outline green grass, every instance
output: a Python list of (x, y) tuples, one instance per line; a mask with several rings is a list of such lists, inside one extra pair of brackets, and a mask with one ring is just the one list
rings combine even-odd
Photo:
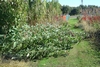
[(96, 52), (95, 54), (96, 51), (92, 49), (90, 44), (89, 43), (89, 42), (83, 40), (83, 42), (82, 40), (79, 44), (73, 45), (73, 50), (72, 48), (69, 52), (69, 55), (67, 57), (63, 57), (53, 58), (53, 57), (46, 59), (46, 58), (42, 60), (38, 61), (37, 60), (38, 64), (35, 66), (34, 66), (34, 62), (33, 64), (32, 62), (33, 66), (34, 67), (99, 67), (100, 66), (97, 60), (99, 60), (96, 56)]
[(75, 19), (69, 19), (68, 24), (71, 30), (78, 32), (82, 32), (82, 29), (76, 28), (75, 29), (75, 24), (77, 24), (78, 20), (74, 18)]
[(69, 19), (68, 23), (72, 26), (73, 25), (77, 23), (79, 21), (76, 19)]

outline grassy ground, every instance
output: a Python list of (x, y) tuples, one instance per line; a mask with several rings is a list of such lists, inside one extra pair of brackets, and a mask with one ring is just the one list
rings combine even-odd
[(76, 18), (72, 18), (74, 19), (70, 19), (68, 22), (69, 27), (70, 25), (70, 29), (71, 29), (78, 32), (82, 32), (82, 30), (78, 28), (76, 30), (75, 25), (76, 23), (77, 25), (78, 21)]
[[(0, 62), (0, 67), (100, 67), (99, 63), (99, 59), (96, 54), (96, 51), (92, 49), (90, 43), (88, 41), (84, 40), (83, 39), (80, 43), (73, 45), (73, 48), (67, 52), (69, 52), (69, 55), (65, 57), (61, 57), (55, 58), (54, 57), (42, 59), (43, 60), (39, 60), (35, 62), (30, 62), (32, 61), (27, 62), (21, 61), (22, 62), (16, 61), (7, 61), (4, 63)], [(78, 29), (74, 29), (73, 26), (76, 22), (77, 24), (77, 20), (76, 19), (73, 19), (69, 20), (69, 25), (71, 25), (72, 29), (72, 30), (77, 31), (82, 31)]]
[(81, 41), (80, 43), (73, 46), (73, 49), (71, 49), (68, 56), (66, 57), (52, 58), (47, 59), (43, 60), (39, 63), (39, 67), (99, 67), (99, 65), (96, 60), (98, 59), (95, 57), (95, 51), (91, 49), (91, 48), (88, 42), (86, 41)]
[(75, 17), (74, 19), (71, 19), (67, 22), (72, 26), (78, 22), (78, 21)]

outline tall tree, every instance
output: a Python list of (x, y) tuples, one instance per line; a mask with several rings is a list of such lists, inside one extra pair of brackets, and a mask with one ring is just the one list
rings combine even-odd
[(62, 6), (61, 10), (63, 14), (66, 14), (70, 12), (71, 8), (70, 7), (66, 5), (67, 6)]
[(76, 15), (80, 13), (79, 9), (75, 8), (71, 10), (70, 15)]

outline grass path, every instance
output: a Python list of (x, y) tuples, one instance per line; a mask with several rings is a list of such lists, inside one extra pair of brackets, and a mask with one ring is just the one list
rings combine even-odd
[(70, 53), (68, 57), (67, 56), (67, 60), (68, 64), (67, 62), (68, 65), (65, 67), (100, 67), (97, 62), (96, 60), (97, 58), (95, 56), (95, 51), (92, 49), (91, 48), (88, 42), (86, 41), (81, 41), (79, 44), (75, 45), (74, 45), (72, 50), (70, 50)]
[(73, 46), (73, 49), (71, 49), (68, 56), (66, 57), (53, 58), (45, 60), (42, 60), (39, 64), (41, 65), (38, 67), (100, 67), (99, 63), (97, 61), (98, 58), (94, 57), (97, 55), (95, 55), (95, 51), (92, 49), (91, 48), (88, 42), (86, 41), (81, 41), (80, 43)]

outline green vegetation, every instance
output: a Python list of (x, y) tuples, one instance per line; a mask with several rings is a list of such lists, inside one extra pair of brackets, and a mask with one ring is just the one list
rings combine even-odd
[[(69, 13), (72, 15), (80, 14), (79, 13), (79, 9), (83, 8), (83, 6), (80, 6), (76, 8), (75, 7), (71, 8), (64, 6), (61, 10), (61, 6), (58, 2), (58, 0), (26, 0), (28, 1), (22, 0), (1, 0), (0, 3), (0, 58), (0, 63), (1, 67), (8, 67), (9, 63), (4, 63), (7, 62), (12, 62), (12, 64), (10, 64), (10, 67), (14, 67), (18, 66), (22, 67), (27, 67), (31, 66), (36, 67), (99, 67), (100, 60), (99, 55), (100, 54), (99, 51), (100, 48), (98, 48), (98, 52), (92, 48), (95, 47), (96, 49), (99, 45), (100, 41), (99, 40), (100, 33), (99, 31), (100, 27), (99, 24), (100, 23), (91, 25), (96, 31), (93, 32), (89, 31), (89, 32), (82, 30), (79, 28), (75, 28), (75, 24), (79, 21), (75, 18), (73, 19), (69, 18), (71, 19), (67, 22), (64, 21), (60, 19), (62, 17), (60, 17), (62, 13), (65, 14)], [(19, 64), (19, 65), (14, 64), (13, 62), (19, 63)], [(29, 61), (26, 63), (21, 61), (25, 61)], [(92, 45), (94, 44), (98, 45), (98, 46)], [(86, 27), (85, 30), (88, 28), (90, 27)], [(92, 37), (93, 39), (88, 39)], [(20, 63), (23, 63), (23, 66), (21, 64)], [(86, 35), (88, 34), (89, 36)], [(17, 60), (15, 61), (12, 60)]]
[[(26, 62), (28, 63), (22, 62), (18, 63), (20, 62), (16, 61), (12, 62), (14, 61), (9, 61), (11, 62), (9, 63), (14, 65), (10, 65), (10, 67), (15, 67), (13, 66), (21, 67), (19, 66), (23, 67), (27, 66), (26, 67), (32, 66), (33, 67), (52, 67), (50, 66), (55, 67), (74, 67), (72, 66), (79, 67), (99, 67), (100, 66), (99, 62), (100, 64), (99, 52), (97, 52), (97, 51), (93, 49), (93, 45), (87, 40), (81, 40), (81, 42), (77, 43), (73, 45), (72, 44), (72, 49), (66, 51), (67, 56), (65, 57), (61, 56), (56, 58), (53, 57), (45, 58), (41, 60), (37, 60), (36, 62), (30, 61)], [(1, 64), (2, 67), (5, 66), (5, 67), (9, 67), (9, 65), (8, 63)], [(74, 21), (76, 19), (70, 19), (72, 20), (68, 20), (70, 21)], [(77, 29), (76, 27), (76, 31), (79, 32)], [(16, 62), (16, 64), (13, 63)]]
[[(67, 25), (62, 25), (58, 27), (54, 27), (53, 25), (41, 25), (39, 24), (35, 26), (31, 26), (31, 27), (27, 25), (22, 25), (24, 26), (16, 28), (14, 27), (8, 31), (10, 32), (5, 36), (7, 36), (3, 41), (3, 42), (0, 47), (2, 47), (1, 49), (2, 53), (4, 56), (9, 54), (9, 55), (13, 57), (14, 55), (16, 56), (17, 54), (18, 58), (26, 59), (25, 58), (31, 59), (29, 60), (36, 59), (40, 59), (46, 57), (54, 56), (55, 57), (59, 56), (66, 55), (66, 50), (70, 49), (72, 44), (76, 43), (80, 41), (84, 35), (82, 33), (78, 33), (70, 30)], [(29, 55), (27, 58), (28, 53)]]
[(13, 0), (0, 0), (0, 32), (1, 30), (0, 34), (7, 34), (9, 29), (13, 26), (17, 26), (21, 25), (25, 23), (27, 18), (26, 19), (27, 15), (26, 17), (27, 11), (26, 13), (27, 7), (24, 5), (27, 4), (22, 2), (24, 1), (20, 0), (20, 1), (15, 0), (17, 1)]
[[(77, 15), (82, 13), (82, 9), (83, 9), (83, 12), (86, 12), (88, 14), (87, 11), (89, 11), (89, 14), (91, 13), (92, 14), (94, 15), (95, 14), (95, 15), (99, 15), (99, 9), (100, 7), (94, 5), (88, 5), (87, 7), (86, 5), (81, 5), (77, 7), (71, 7), (67, 5), (64, 5), (62, 6), (61, 11), (62, 11), (62, 14), (70, 14), (70, 15)], [(95, 12), (95, 8), (98, 13)], [(88, 10), (86, 11), (86, 10)], [(95, 12), (95, 13), (94, 12)]]
[(64, 4), (64, 7), (63, 5), (61, 9), (62, 13), (62, 14), (66, 14), (70, 12), (71, 8), (70, 7), (66, 5), (66, 7)]
[(25, 0), (27, 1), (23, 0), (15, 0), (17, 1), (13, 0), (1, 0), (0, 3), (0, 31), (1, 31), (0, 33), (7, 33), (9, 29), (13, 26), (19, 26), (19, 27), (26, 23), (31, 24), (29, 25), (34, 25), (38, 23), (53, 23), (57, 20), (55, 20), (55, 15), (57, 18), (60, 14), (61, 16), (61, 11), (60, 7), (61, 9), (59, 2), (58, 4), (58, 0), (54, 0), (50, 1), (44, 0), (43, 1), (39, 0)]
[(99, 67), (99, 62), (96, 60), (100, 60), (96, 57), (96, 53), (94, 52), (97, 52), (93, 50), (87, 41), (82, 41), (78, 44), (73, 46), (73, 49), (71, 49), (68, 56), (66, 57), (53, 58), (41, 60), (39, 63), (39, 67), (51, 67), (49, 66), (56, 67), (75, 67), (73, 66), (78, 67)]
[(79, 9), (74, 8), (74, 10), (73, 8), (69, 14), (72, 15), (78, 15), (80, 13)]
[[(6, 33), (2, 35), (4, 35), (4, 37), (1, 37), (0, 44), (0, 48), (1, 54), (4, 59), (13, 59), (11, 58), (15, 57), (20, 60), (25, 59), (33, 60), (34, 59), (42, 59), (42, 58), (54, 56), (55, 57), (64, 55), (65, 57), (66, 53), (66, 50), (70, 49), (72, 44), (74, 44), (78, 42), (83, 38), (84, 34), (75, 32), (76, 31), (70, 31), (72, 30), (68, 27), (67, 23), (62, 24), (58, 26), (55, 26), (51, 23), (55, 23), (54, 18), (59, 16), (61, 14), (60, 5), (57, 0), (48, 1), (44, 0), (44, 1), (39, 0), (35, 0), (31, 1), (32, 0), (24, 1), (25, 0), (17, 1), (13, 0), (7, 1), (4, 0), (0, 2), (3, 4), (0, 4), (1, 6), (0, 11), (1, 9), (1, 20), (4, 20), (0, 22), (3, 23), (7, 22), (6, 23), (6, 24), (1, 25), (1, 30), (5, 32), (6, 30)], [(7, 5), (4, 4), (8, 4), (8, 8)], [(4, 9), (5, 7), (5, 11)]]

